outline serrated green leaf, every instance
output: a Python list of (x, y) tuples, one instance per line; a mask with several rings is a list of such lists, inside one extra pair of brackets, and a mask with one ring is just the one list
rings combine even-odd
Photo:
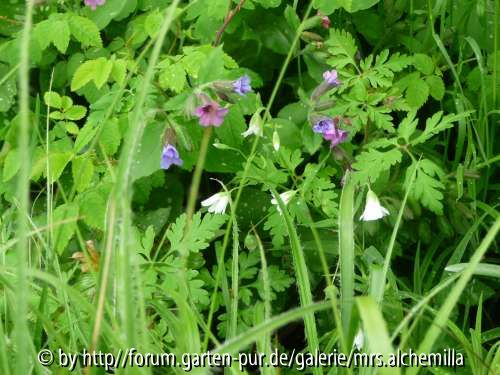
[(120, 84), (123, 84), (126, 78), (127, 69), (126, 66), (126, 61), (122, 59), (118, 59), (114, 61), (113, 60), (113, 65), (111, 73), (111, 77), (112, 77), (114, 81)]
[[(412, 193), (411, 193), (413, 197), (421, 202), (423, 206), (441, 216), (443, 212), (443, 205), (441, 202), (443, 198), (442, 190), (444, 189), (444, 184), (439, 180), (445, 175), (441, 168), (431, 161), (427, 159), (421, 159), (416, 172)], [(406, 184), (417, 165), (414, 163), (407, 171)]]
[(445, 86), (443, 81), (441, 77), (433, 75), (432, 76), (428, 76), (425, 80), (429, 87), (429, 91), (431, 96), (435, 99), (438, 100), (442, 100), (444, 96), (445, 90)]
[(79, 192), (86, 190), (92, 180), (94, 172), (94, 165), (91, 159), (86, 156), (82, 156), (84, 157), (79, 157), (72, 160), (72, 170), (74, 185), (75, 189)]
[(422, 143), (426, 141), (436, 134), (449, 128), (453, 127), (453, 123), (469, 115), (471, 111), (464, 112), (460, 114), (450, 114), (443, 117), (443, 112), (439, 111), (431, 117), (427, 119), (425, 129), (422, 134), (415, 139), (410, 144), (415, 145)]
[(172, 64), (170, 63), (160, 72), (159, 79), (160, 86), (164, 89), (169, 89), (177, 93), (181, 92), (185, 86), (187, 82), (186, 78), (186, 74), (181, 64), (177, 63)]
[(64, 113), (65, 118), (69, 120), (76, 121), (81, 119), (85, 117), (87, 111), (86, 107), (78, 105), (74, 105), (76, 106), (73, 106), (68, 110)]
[(19, 150), (17, 149), (13, 149), (11, 150), (10, 150), (6, 157), (4, 162), (3, 175), (3, 181), (6, 182), (8, 181), (16, 175), (20, 168), (20, 159)]
[(434, 62), (433, 62), (432, 58), (427, 55), (423, 54), (415, 54), (414, 57), (413, 65), (420, 71), (424, 74), (426, 75), (430, 75), (434, 72), (435, 68)]
[(402, 155), (399, 149), (394, 148), (394, 149), (384, 152), (373, 149), (363, 152), (356, 157), (356, 161), (353, 165), (353, 168), (357, 171), (352, 175), (353, 179), (361, 184), (371, 183), (373, 184), (378, 178), (382, 172), (389, 170), (391, 166), (401, 162)]
[(77, 41), (79, 41), (85, 48), (90, 46), (100, 48), (102, 47), (102, 41), (99, 30), (96, 24), (88, 18), (80, 16), (71, 13), (68, 17), (68, 21), (71, 33)]
[(326, 43), (328, 50), (333, 57), (327, 61), (337, 68), (342, 68), (349, 64), (355, 64), (354, 57), (357, 50), (356, 44), (351, 34), (343, 30), (335, 29), (331, 29), (329, 37)]
[(51, 154), (50, 154), (48, 159), (49, 165), (49, 174), (48, 178), (50, 183), (54, 183), (58, 180), (66, 166), (71, 159), (73, 154), (69, 152), (56, 152)]
[(101, 230), (104, 230), (105, 226), (106, 200), (98, 191), (93, 190), (80, 196), (79, 205), (80, 203), (80, 213), (84, 222), (91, 227)]
[(187, 251), (196, 253), (206, 248), (218, 229), (223, 225), (227, 218), (225, 215), (207, 213), (201, 219), (201, 213), (197, 212), (193, 217), (190, 232), (185, 234), (186, 214), (181, 214), (167, 232), (167, 238), (169, 239), (171, 246), (170, 252), (176, 251), (180, 253)]
[(89, 60), (80, 65), (74, 74), (71, 84), (71, 91), (75, 91), (79, 89), (94, 79), (94, 75), (95, 75), (98, 68), (98, 63), (94, 60)]
[[(51, 31), (50, 36), (54, 45), (61, 53), (65, 53), (68, 47), (70, 38), (70, 31), (68, 23), (64, 20), (51, 21)], [(45, 36), (49, 38), (49, 35)]]
[(55, 242), (55, 247), (56, 251), (60, 254), (62, 253), (73, 236), (75, 232), (77, 224), (78, 214), (78, 205), (74, 203), (68, 203), (60, 206), (55, 209), (53, 213), (54, 236)]
[(118, 148), (121, 142), (121, 135), (117, 119), (111, 119), (103, 124), (100, 136), (99, 141), (103, 147), (107, 155), (114, 155), (118, 150)]
[(58, 93), (54, 92), (46, 92), (44, 95), (44, 101), (47, 106), (54, 108), (61, 108), (62, 104), (61, 97)]
[(427, 100), (429, 95), (429, 87), (423, 80), (419, 79), (417, 80), (413, 80), (410, 82), (406, 91), (406, 101), (412, 108), (417, 109), (421, 107)]

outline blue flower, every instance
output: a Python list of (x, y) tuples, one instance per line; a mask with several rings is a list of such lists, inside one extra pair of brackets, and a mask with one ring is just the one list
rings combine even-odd
[(161, 168), (166, 170), (170, 168), (170, 166), (174, 164), (174, 165), (181, 166), (183, 162), (179, 155), (178, 151), (177, 150), (173, 145), (169, 144), (168, 144), (166, 145), (165, 145), (162, 152), (161, 163)]
[(233, 82), (233, 91), (236, 93), (240, 95), (244, 95), (247, 93), (251, 91), (251, 80), (249, 76), (247, 75), (243, 75), (243, 76)]
[(323, 74), (324, 81), (331, 86), (339, 86), (341, 82), (340, 81), (338, 78), (338, 72), (334, 69), (330, 71), (325, 71)]
[(319, 120), (315, 123), (313, 127), (313, 131), (316, 133), (324, 134), (330, 132), (334, 129), (335, 125), (333, 120), (329, 118), (324, 118)]

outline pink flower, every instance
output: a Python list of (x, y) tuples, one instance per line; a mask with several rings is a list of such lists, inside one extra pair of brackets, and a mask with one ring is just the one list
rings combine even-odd
[(221, 108), (219, 104), (220, 103), (210, 100), (204, 104), (196, 108), (194, 115), (198, 116), (200, 125), (205, 127), (210, 126), (214, 126), (218, 127), (223, 123), (225, 115), (227, 114), (228, 110), (227, 108)]
[(90, 7), (92, 10), (96, 10), (96, 7), (102, 5), (107, 1), (105, 0), (84, 0), (85, 5)]
[(321, 24), (323, 28), (328, 29), (330, 27), (331, 23), (331, 21), (328, 16), (322, 16), (321, 19)]

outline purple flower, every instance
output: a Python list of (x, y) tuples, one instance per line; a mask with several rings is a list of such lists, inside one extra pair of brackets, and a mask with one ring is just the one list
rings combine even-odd
[(343, 142), (347, 139), (348, 132), (340, 129), (334, 126), (333, 129), (323, 133), (323, 136), (325, 140), (329, 140), (331, 143), (331, 148), (333, 148), (337, 145)]
[(330, 71), (325, 71), (323, 74), (324, 81), (330, 85), (333, 86), (339, 86), (340, 84), (340, 82), (338, 78), (338, 74), (336, 70), (334, 69)]
[(218, 127), (223, 123), (225, 115), (227, 114), (228, 110), (227, 108), (221, 108), (217, 102), (211, 100), (195, 109), (194, 113), (199, 119), (200, 125), (205, 127), (210, 126), (214, 126)]
[(247, 93), (251, 91), (251, 80), (249, 76), (247, 75), (243, 75), (243, 76), (233, 82), (233, 91), (238, 94), (240, 95), (244, 95)]
[(328, 131), (332, 131), (335, 126), (334, 120), (333, 120), (329, 118), (322, 118), (315, 123), (313, 127), (313, 131), (316, 133), (320, 133), (323, 134)]
[(84, 0), (85, 5), (90, 7), (92, 10), (96, 10), (96, 7), (104, 4), (106, 0)]
[(337, 128), (338, 119), (322, 118), (315, 123), (313, 127), (313, 131), (317, 133), (321, 133), (324, 139), (331, 142), (331, 148), (332, 148), (346, 140), (348, 132)]
[(179, 155), (178, 151), (177, 150), (173, 145), (169, 144), (168, 144), (166, 145), (165, 145), (162, 152), (161, 163), (161, 168), (166, 170), (170, 168), (170, 166), (174, 164), (174, 165), (181, 166), (183, 162)]

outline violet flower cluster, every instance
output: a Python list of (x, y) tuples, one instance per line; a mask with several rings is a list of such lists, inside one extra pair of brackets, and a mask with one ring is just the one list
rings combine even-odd
[[(198, 117), (200, 126), (205, 127), (213, 126), (218, 127), (222, 125), (229, 110), (227, 107), (223, 107), (219, 102), (213, 99), (208, 95), (202, 92), (198, 96), (198, 100), (202, 103), (193, 110), (193, 115)], [(233, 81), (219, 81), (213, 82), (210, 86), (218, 97), (230, 102), (230, 94), (236, 94), (242, 97), (251, 91), (251, 80), (248, 75), (245, 75)], [(168, 170), (173, 165), (181, 166), (183, 162), (178, 151), (171, 141), (167, 141), (162, 152), (160, 165), (162, 169)], [(105, 0), (85, 0), (96, 2)]]
[[(330, 141), (331, 148), (332, 148), (346, 141), (348, 135), (347, 131), (340, 129), (339, 125), (340, 121), (339, 118), (331, 118), (323, 116), (314, 122), (313, 131), (322, 135), (324, 139)], [(335, 70), (331, 70), (323, 72), (323, 81), (313, 92), (311, 98), (315, 103), (319, 98), (322, 95), (331, 88), (339, 86), (341, 83), (338, 76), (338, 72)]]

